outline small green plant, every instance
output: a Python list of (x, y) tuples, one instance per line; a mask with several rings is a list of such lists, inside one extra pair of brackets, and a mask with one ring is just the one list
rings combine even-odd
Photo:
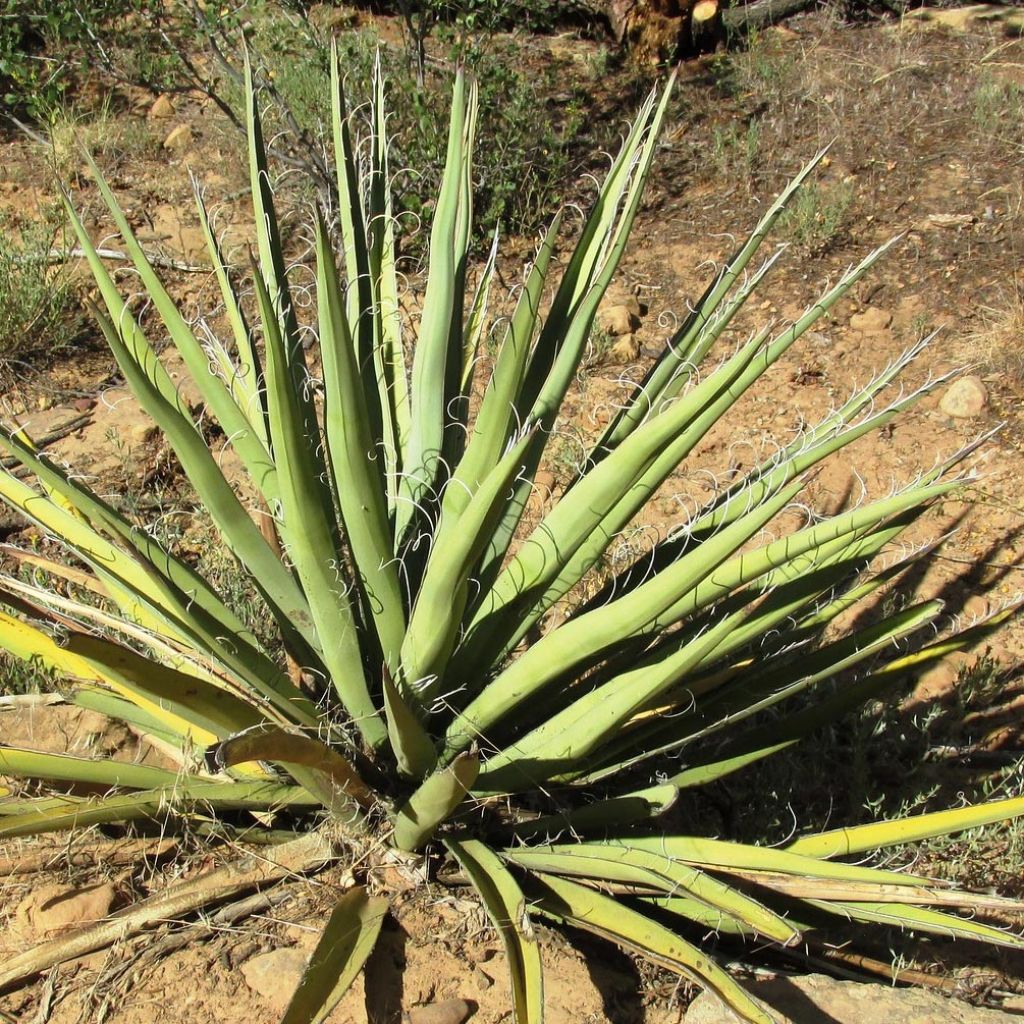
[(52, 216), (29, 222), (19, 232), (0, 221), (0, 367), (8, 370), (11, 362), (32, 356), (48, 357), (69, 347), (83, 333), (84, 319), (79, 299), (65, 260), (51, 254), (53, 249), (59, 249), (60, 226)]
[(715, 57), (710, 68), (717, 87), (724, 95), (751, 98), (768, 103), (777, 103), (790, 97), (799, 85), (799, 64), (774, 35), (750, 32), (739, 46)]
[(831, 245), (842, 228), (854, 198), (854, 190), (848, 182), (841, 182), (825, 188), (812, 184), (802, 190), (780, 220), (780, 230), (809, 252), (820, 253)]
[[(816, 163), (805, 168), (731, 257), (650, 368), (533, 523), (526, 512), (606, 291), (619, 266), (653, 160), (669, 92), (646, 99), (555, 283), (551, 271), (561, 223), (554, 219), (528, 272), (484, 387), (474, 380), (495, 261), (468, 290), (477, 89), (458, 74), (414, 345), (399, 300), (383, 79), (375, 75), (365, 123), (345, 107), (337, 63), (331, 62), (337, 258), (322, 214), (313, 223), (320, 369), (311, 380), (251, 75), (247, 78), (246, 113), (255, 232), (254, 317), (238, 298), (197, 193), (230, 338), (199, 340), (170, 297), (101, 176), (97, 184), (162, 327), (227, 442), (210, 444), (69, 205), (104, 307), (93, 311), (128, 383), (172, 447), (219, 539), (273, 619), (277, 641), (266, 644), (195, 566), (8, 429), (0, 440), (35, 482), (0, 471), (0, 497), (64, 546), (75, 565), (37, 559), (54, 588), (1, 579), (0, 643), (18, 657), (39, 660), (67, 681), (69, 699), (129, 723), (178, 761), (177, 771), (0, 746), (3, 775), (104, 787), (104, 795), (15, 796), (1, 807), (0, 839), (109, 823), (229, 829), (243, 811), (246, 831), (263, 833), (264, 881), (356, 851), (357, 883), (341, 897), (284, 1016), (284, 1024), (324, 1021), (372, 952), (388, 907), (382, 869), (401, 861), (429, 874), (446, 858), (474, 888), (506, 947), (515, 1021), (539, 1024), (544, 1013), (538, 921), (590, 930), (713, 990), (745, 1021), (774, 1021), (703, 944), (711, 931), (740, 947), (791, 946), (832, 921), (878, 923), (1021, 948), (1024, 941), (982, 920), (1022, 904), (847, 858), (1024, 815), (1024, 798), (790, 836), (782, 847), (711, 837), (700, 819), (670, 815), (686, 794), (781, 752), (944, 657), (985, 637), (1017, 609), (1011, 606), (959, 633), (938, 602), (908, 600), (865, 625), (845, 615), (927, 557), (928, 549), (900, 550), (896, 540), (933, 505), (961, 488), (964, 451), (891, 493), (828, 518), (796, 505), (814, 466), (915, 403), (925, 391), (882, 397), (920, 347), (909, 350), (817, 425), (734, 480), (632, 561), (607, 558), (640, 512), (729, 410), (883, 255), (885, 245), (844, 275), (793, 324), (756, 334), (702, 374), (694, 374), (766, 273), (745, 271)], [(226, 869), (190, 882), (174, 914), (220, 898)], [(124, 934), (106, 927), (46, 948), (50, 963)], [(28, 953), (0, 967), (0, 987), (42, 969)], [(226, 476), (220, 456), (229, 444), (245, 470), (242, 481)]]
[(979, 134), (985, 141), (1008, 144), (1015, 148), (1024, 147), (1024, 134), (1021, 129), (1024, 118), (1024, 88), (1018, 83), (985, 75), (976, 87), (973, 96), (973, 118)]
[(722, 179), (740, 179), (749, 181), (753, 176), (758, 160), (760, 148), (760, 124), (755, 120), (750, 120), (744, 132), (733, 121), (725, 126), (715, 126), (712, 131), (712, 150), (716, 169)]

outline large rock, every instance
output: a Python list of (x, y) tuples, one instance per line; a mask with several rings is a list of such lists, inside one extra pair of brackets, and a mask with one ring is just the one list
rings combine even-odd
[(266, 1000), (272, 1009), (279, 1013), (286, 1009), (304, 973), (308, 957), (301, 949), (285, 947), (252, 957), (241, 966), (241, 972), (248, 987)]
[(116, 892), (112, 883), (101, 883), (85, 887), (69, 889), (57, 884), (44, 885), (30, 893), (16, 909), (14, 927), (21, 936), (39, 938), (59, 935), (101, 921), (109, 915), (116, 897)]
[(946, 415), (956, 418), (972, 418), (981, 414), (987, 406), (989, 401), (987, 389), (981, 379), (974, 374), (956, 380), (947, 390), (940, 401), (940, 408)]
[[(929, 990), (908, 988), (898, 989), (883, 985), (835, 981), (820, 974), (794, 978), (779, 978), (747, 986), (753, 994), (782, 1014), (786, 1024), (949, 1024), (1009, 1024), (1019, 1018), (998, 1011), (978, 1008)], [(705, 991), (689, 1008), (684, 1018), (685, 1024), (738, 1024), (739, 1018), (711, 993)]]

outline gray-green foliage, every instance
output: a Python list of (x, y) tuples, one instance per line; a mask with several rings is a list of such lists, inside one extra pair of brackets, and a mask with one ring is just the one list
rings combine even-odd
[(65, 260), (51, 257), (51, 249), (60, 250), (60, 233), (53, 217), (29, 223), (18, 232), (0, 220), (0, 365), (29, 355), (47, 357), (66, 349), (82, 332), (84, 321), (77, 293)]
[[(73, 208), (68, 210), (98, 287), (93, 312), (128, 383), (175, 453), (225, 550), (252, 582), (280, 639), (268, 645), (208, 578), (15, 432), (0, 431), (0, 444), (28, 470), (27, 481), (0, 471), (0, 497), (64, 547), (73, 564), (35, 559), (60, 588), (0, 579), (0, 642), (15, 656), (40, 661), (69, 682), (71, 700), (129, 723), (180, 762), (177, 773), (0, 747), (0, 774), (110, 786), (101, 798), (13, 798), (2, 806), (0, 838), (113, 822), (221, 817), (241, 808), (260, 812), (257, 825), (301, 832), (328, 820), (365, 851), (366, 864), (447, 850), (476, 890), (508, 953), (515, 1021), (536, 1024), (544, 1016), (538, 920), (588, 929), (712, 989), (746, 1021), (773, 1020), (702, 944), (709, 930), (758, 945), (792, 945), (834, 918), (1021, 947), (1021, 939), (983, 921), (1020, 903), (844, 859), (1024, 815), (1021, 797), (798, 836), (780, 849), (709, 837), (694, 819), (678, 826), (667, 816), (683, 791), (716, 782), (774, 755), (990, 632), (1016, 610), (1010, 606), (959, 634), (936, 600), (908, 600), (844, 628), (849, 610), (880, 597), (932, 551), (899, 546), (904, 532), (960, 486), (965, 450), (892, 492), (824, 517), (799, 504), (809, 476), (824, 459), (895, 418), (928, 391), (889, 391), (922, 344), (904, 353), (824, 419), (732, 481), (630, 563), (608, 569), (608, 549), (735, 404), (884, 254), (884, 245), (842, 276), (792, 324), (766, 328), (730, 348), (728, 326), (775, 262), (753, 269), (761, 246), (818, 161), (805, 167), (722, 268), (537, 522), (525, 516), (559, 416), (591, 344), (596, 312), (622, 258), (655, 157), (669, 91), (647, 97), (556, 276), (557, 217), (524, 276), (492, 358), (480, 364), (496, 273), (493, 255), (469, 288), (478, 89), (457, 74), (418, 319), (411, 323), (402, 306), (383, 78), (377, 70), (363, 117), (347, 107), (336, 60), (330, 88), (334, 224), (319, 210), (312, 225), (319, 364), (312, 378), (267, 157), (258, 97), (247, 80), (246, 119), (255, 232), (251, 299), (242, 300), (197, 197), (224, 312), (224, 334), (200, 342), (153, 270), (107, 184), (98, 187), (152, 305), (145, 331), (132, 313)], [(360, 884), (339, 902), (284, 1020), (322, 1021), (370, 954), (386, 908)], [(153, 347), (159, 334), (174, 347), (241, 468), (230, 475)]]

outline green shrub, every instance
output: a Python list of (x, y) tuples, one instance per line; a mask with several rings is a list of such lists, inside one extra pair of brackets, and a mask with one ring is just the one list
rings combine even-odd
[(82, 333), (84, 321), (78, 297), (65, 260), (51, 258), (51, 249), (60, 234), (52, 218), (26, 224), (20, 233), (13, 231), (0, 220), (0, 366), (7, 370), (11, 362), (30, 355), (47, 357), (67, 349)]
[[(789, 327), (759, 333), (695, 374), (764, 275), (745, 271), (814, 165), (804, 169), (734, 254), (535, 525), (524, 515), (562, 408), (592, 338), (595, 314), (622, 257), (653, 159), (668, 93), (645, 102), (555, 283), (550, 268), (560, 229), (556, 219), (528, 273), (478, 402), (475, 375), (494, 263), (467, 295), (477, 91), (461, 74), (455, 84), (444, 174), (430, 220), (429, 259), (415, 337), (400, 305), (382, 79), (375, 77), (365, 121), (345, 111), (336, 70), (331, 74), (339, 262), (324, 218), (313, 224), (319, 353), (318, 383), (310, 379), (253, 90), (246, 91), (256, 256), (253, 277), (258, 335), (209, 235), (230, 338), (199, 341), (159, 281), (105, 183), (100, 189), (163, 328), (245, 472), (230, 478), (99, 258), (81, 221), (73, 219), (104, 306), (93, 311), (130, 387), (166, 436), (218, 536), (274, 619), (284, 657), (261, 642), (205, 576), (12, 431), (0, 439), (35, 478), (34, 485), (0, 472), (0, 497), (61, 542), (88, 578), (50, 561), (54, 581), (100, 595), (103, 606), (4, 578), (0, 642), (18, 656), (38, 659), (68, 680), (70, 699), (132, 724), (178, 759), (178, 771), (0, 747), (3, 775), (107, 786), (103, 797), (15, 798), (2, 808), (0, 839), (96, 824), (159, 820), (162, 828), (244, 824), (249, 833), (266, 830), (261, 864), (322, 864), (329, 835), (357, 853), (358, 883), (338, 901), (283, 1022), (323, 1021), (370, 955), (388, 908), (372, 869), (406, 859), (429, 873), (447, 856), (475, 889), (507, 949), (515, 1020), (537, 1024), (544, 1014), (538, 920), (590, 930), (712, 989), (746, 1021), (773, 1021), (702, 944), (710, 930), (738, 946), (789, 946), (832, 921), (875, 923), (1021, 948), (1022, 940), (983, 921), (1022, 904), (931, 879), (850, 862), (864, 853), (1024, 815), (1021, 797), (791, 838), (781, 849), (709, 837), (702, 821), (670, 815), (679, 796), (763, 761), (993, 630), (1017, 609), (1010, 606), (959, 634), (937, 601), (894, 601), (871, 621), (843, 614), (884, 594), (933, 550), (895, 543), (932, 505), (961, 488), (964, 451), (900, 489), (827, 518), (796, 504), (815, 465), (911, 406), (925, 391), (883, 397), (920, 346), (905, 353), (820, 423), (736, 479), (631, 562), (609, 560), (609, 548), (740, 397), (872, 267), (887, 245), (846, 274)], [(25, 959), (0, 967), (0, 987), (22, 980)], [(192, 907), (223, 894), (190, 879)]]

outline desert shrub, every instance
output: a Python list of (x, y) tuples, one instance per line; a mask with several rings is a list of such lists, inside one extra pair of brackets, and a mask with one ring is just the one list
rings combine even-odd
[[(28, 223), (18, 232), (0, 220), (0, 366), (9, 371), (11, 362), (29, 355), (48, 357), (67, 349), (83, 332), (84, 319), (79, 299), (66, 260), (60, 258), (62, 237), (58, 221), (53, 216)], [(54, 247), (57, 255), (51, 256)]]
[[(1018, 947), (1023, 941), (983, 919), (1021, 909), (1021, 903), (848, 858), (1023, 815), (1024, 799), (1013, 798), (818, 832), (802, 828), (780, 848), (711, 835), (703, 820), (670, 814), (680, 797), (784, 751), (946, 656), (985, 637), (1017, 609), (1010, 605), (959, 633), (936, 600), (883, 600), (872, 616), (846, 614), (888, 594), (935, 549), (902, 545), (906, 530), (963, 485), (968, 448), (881, 497), (825, 517), (799, 502), (809, 475), (824, 459), (889, 422), (939, 381), (911, 393), (889, 388), (923, 345), (910, 349), (816, 425), (729, 482), (632, 558), (608, 558), (616, 539), (745, 392), (862, 278), (890, 246), (868, 254), (791, 324), (727, 345), (729, 324), (771, 267), (747, 273), (762, 244), (815, 166), (810, 164), (763, 215), (596, 439), (567, 468), (569, 478), (535, 525), (525, 514), (566, 397), (591, 346), (596, 311), (620, 262), (655, 153), (668, 93), (647, 98), (555, 282), (552, 267), (561, 221), (547, 232), (483, 380), (476, 379), (495, 258), (467, 294), (477, 90), (462, 74), (455, 79), (444, 174), (430, 216), (429, 253), (416, 331), (400, 304), (383, 80), (377, 73), (364, 119), (345, 108), (336, 64), (330, 69), (337, 223), (316, 214), (312, 227), (320, 367), (312, 377), (292, 295), (301, 284), (288, 272), (252, 79), (245, 95), (256, 246), (253, 316), (207, 234), (225, 313), (226, 337), (198, 340), (148, 263), (109, 187), (98, 185), (159, 320), (245, 472), (228, 476), (221, 443), (210, 444), (71, 209), (103, 305), (93, 310), (129, 386), (166, 436), (222, 544), (272, 618), (280, 643), (268, 646), (193, 564), (9, 430), (0, 439), (35, 482), (0, 471), (0, 496), (61, 544), (88, 575), (58, 560), (35, 561), (65, 593), (3, 577), (0, 642), (17, 656), (39, 660), (66, 679), (68, 699), (131, 724), (178, 761), (177, 771), (0, 747), (4, 776), (106, 786), (104, 796), (13, 796), (0, 809), (0, 839), (114, 822), (263, 833), (262, 881), (355, 852), (357, 883), (340, 898), (283, 1021), (322, 1021), (369, 957), (388, 909), (383, 868), (406, 861), (431, 876), (445, 860), (475, 889), (507, 950), (515, 1019), (530, 1024), (542, 1019), (541, 948), (533, 923), (541, 920), (592, 931), (712, 989), (747, 1021), (772, 1021), (718, 960), (727, 948), (790, 946), (835, 921), (873, 923)], [(193, 878), (175, 913), (222, 896)], [(0, 968), (0, 986), (14, 985), (38, 959), (20, 957)]]

